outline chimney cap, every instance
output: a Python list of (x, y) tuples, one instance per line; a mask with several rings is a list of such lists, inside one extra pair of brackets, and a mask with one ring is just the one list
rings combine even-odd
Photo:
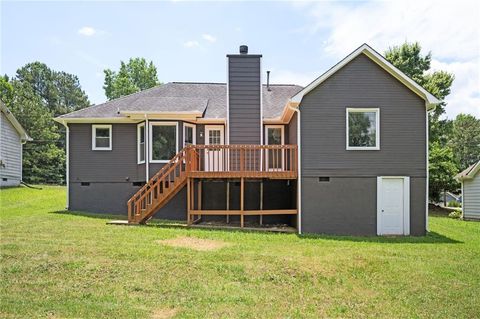
[(240, 45), (239, 49), (239, 53), (242, 54), (248, 54), (248, 46), (246, 45)]

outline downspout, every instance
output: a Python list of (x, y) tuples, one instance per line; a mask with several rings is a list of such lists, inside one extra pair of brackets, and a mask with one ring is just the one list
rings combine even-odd
[(145, 133), (144, 131), (145, 137), (145, 164), (146, 170), (145, 168), (146, 179), (146, 183), (148, 183), (149, 179), (149, 163), (150, 159), (149, 158), (150, 154), (149, 154), (150, 134), (149, 125), (148, 116), (145, 112), (144, 117), (145, 115)]
[(66, 208), (68, 211), (69, 207), (69, 200), (70, 196), (69, 195), (70, 191), (69, 178), (69, 134), (69, 128), (65, 121), (62, 121), (61, 123), (66, 129), (66, 183), (67, 189), (66, 204)]
[(433, 112), (435, 108), (428, 110), (428, 102), (426, 102), (427, 104), (426, 119), (426, 196), (426, 202), (425, 223), (425, 229), (427, 233), (429, 230), (429, 222), (428, 218), (429, 216), (429, 114)]
[(290, 109), (297, 113), (297, 163), (298, 167), (297, 188), (297, 198), (298, 220), (298, 234), (302, 234), (302, 202), (301, 197), (302, 193), (301, 166), (301, 114), (299, 108), (288, 105)]

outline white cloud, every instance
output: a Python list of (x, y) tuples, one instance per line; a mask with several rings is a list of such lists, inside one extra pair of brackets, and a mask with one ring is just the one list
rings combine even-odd
[(446, 111), (447, 117), (451, 119), (460, 113), (468, 113), (480, 118), (480, 58), (465, 62), (453, 62), (449, 63), (432, 60), (432, 70), (444, 70), (452, 73), (456, 76), (451, 89), (451, 93), (446, 99), (447, 104)]
[(192, 48), (199, 47), (200, 45), (198, 41), (190, 40), (191, 41), (187, 41), (183, 43), (183, 46), (187, 48)]
[(212, 35), (208, 34), (204, 34), (203, 33), (202, 38), (210, 43), (215, 43), (217, 40), (217, 38)]
[(97, 33), (97, 29), (96, 31), (95, 28), (88, 26), (84, 26), (78, 30), (78, 34), (89, 37), (93, 36)]
[(432, 62), (432, 67), (453, 72), (456, 78), (452, 88), (452, 93), (447, 99), (447, 116), (450, 118), (461, 112), (466, 112), (480, 116), (479, 92), (480, 84), (479, 74), (480, 64), (480, 29), (477, 24), (480, 19), (480, 1), (452, 1), (444, 2), (436, 0), (417, 1), (351, 2), (325, 2), (293, 4), (294, 8), (303, 12), (311, 19), (310, 23), (300, 30), (307, 36), (319, 35), (326, 39), (319, 41), (321, 49), (327, 54), (338, 60), (365, 42), (369, 44), (381, 53), (390, 46), (400, 44), (406, 41), (418, 41), (425, 52), (431, 51), (435, 61)]

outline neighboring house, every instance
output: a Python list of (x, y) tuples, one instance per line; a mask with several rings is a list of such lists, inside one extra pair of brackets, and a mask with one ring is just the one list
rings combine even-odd
[(0, 141), (0, 187), (18, 186), (22, 180), (22, 145), (27, 141), (31, 140), (30, 138), (17, 120), (4, 104), (4, 103), (0, 101), (1, 120), (0, 125), (0, 130), (1, 134)]
[(424, 235), (427, 227), (428, 127), (427, 114), (439, 101), (400, 71), (365, 43), (307, 86), (277, 85), (264, 84), (261, 55), (248, 53), (247, 46), (241, 46), (239, 54), (227, 55), (227, 83), (169, 83), (55, 118), (67, 127), (68, 159), (68, 209), (94, 212), (128, 214), (129, 223), (145, 223), (150, 217), (187, 220), (189, 224), (211, 218), (219, 218), (232, 222), (287, 223), (297, 228), (299, 232), (359, 235)]
[(462, 191), (463, 205), (462, 210), (464, 219), (471, 219), (480, 220), (480, 160), (478, 162), (472, 165), (457, 175), (456, 174), (455, 179), (461, 183), (462, 187)]

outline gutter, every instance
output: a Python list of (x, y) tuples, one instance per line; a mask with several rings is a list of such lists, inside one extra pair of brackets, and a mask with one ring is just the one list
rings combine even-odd
[(149, 125), (148, 114), (146, 113), (144, 114), (145, 120), (145, 133), (144, 131), (145, 137), (145, 157), (146, 179), (145, 183), (148, 183), (149, 179), (149, 168), (150, 156), (149, 151), (150, 145), (149, 147), (150, 141), (150, 130)]
[(298, 220), (298, 235), (302, 234), (302, 202), (301, 198), (302, 192), (302, 188), (301, 177), (302, 179), (301, 170), (301, 114), (299, 108), (288, 105), (290, 109), (297, 113), (297, 146), (298, 150), (297, 157), (298, 168), (297, 183), (297, 198)]

